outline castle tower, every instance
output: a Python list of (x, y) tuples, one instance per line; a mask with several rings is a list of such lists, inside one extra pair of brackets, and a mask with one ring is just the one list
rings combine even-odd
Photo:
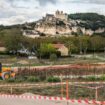
[(64, 11), (60, 11), (58, 9), (55, 13), (55, 17), (59, 19), (67, 21), (68, 19), (68, 14), (64, 13), (62, 12)]
[(59, 15), (60, 13), (60, 11), (58, 9), (55, 13), (55, 15)]
[(63, 14), (63, 11), (61, 11), (61, 14)]

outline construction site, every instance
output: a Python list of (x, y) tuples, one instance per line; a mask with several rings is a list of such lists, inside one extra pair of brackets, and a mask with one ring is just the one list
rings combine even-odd
[[(13, 99), (15, 100), (19, 98), (20, 100), (24, 99), (24, 100), (28, 98), (32, 102), (36, 95), (39, 98), (37, 99), (42, 101), (47, 99), (47, 100), (57, 101), (57, 99), (59, 99), (58, 101), (63, 101), (63, 104), (61, 105), (78, 105), (75, 103), (79, 103), (81, 105), (91, 104), (94, 105), (104, 105), (105, 103), (104, 101), (105, 97), (105, 64), (78, 64), (60, 65), (40, 66), (36, 66), (16, 67), (11, 67), (13, 68), (3, 67), (1, 63), (1, 70), (0, 74), (1, 78), (0, 85), (0, 97), (4, 99), (5, 98), (10, 98), (10, 100)], [(59, 105), (59, 102), (57, 103), (56, 101), (56, 103), (52, 105)], [(39, 104), (41, 105), (45, 105), (45, 104)], [(44, 97), (48, 97), (48, 99), (46, 98)], [(48, 102), (45, 103), (47, 104)]]

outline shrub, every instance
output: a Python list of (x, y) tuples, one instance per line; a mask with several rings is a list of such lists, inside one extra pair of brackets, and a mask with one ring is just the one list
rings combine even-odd
[(53, 61), (57, 59), (57, 55), (55, 54), (51, 54), (50, 56), (50, 60)]
[(16, 78), (15, 82), (24, 82), (25, 81), (24, 78)]
[(31, 76), (27, 78), (27, 81), (30, 82), (39, 82), (41, 80), (39, 78), (32, 76)]
[(18, 75), (20, 76), (16, 76), (15, 81), (18, 82), (24, 82), (28, 79), (27, 78), (26, 76), (22, 76)]
[(105, 75), (103, 75), (100, 77), (101, 78), (99, 79), (104, 81), (105, 79)]
[(53, 82), (60, 82), (60, 78), (56, 77), (54, 77), (53, 80)]
[(47, 82), (53, 82), (53, 77), (48, 77), (47, 80)]
[(88, 79), (86, 80), (93, 81), (97, 80), (98, 79), (94, 76), (90, 76), (86, 78)]
[(47, 80), (47, 82), (60, 82), (60, 78), (56, 77), (49, 77)]
[(7, 79), (6, 82), (13, 83), (15, 82), (15, 79), (11, 78), (9, 79)]
[(94, 81), (98, 80), (105, 81), (105, 75), (100, 76), (102, 77), (98, 77), (92, 76), (85, 78), (90, 81)]

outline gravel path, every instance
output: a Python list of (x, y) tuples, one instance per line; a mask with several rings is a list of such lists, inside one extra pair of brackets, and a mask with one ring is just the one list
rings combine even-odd
[(71, 103), (67, 104), (67, 102), (63, 101), (53, 101), (47, 100), (49, 101), (45, 100), (39, 100), (27, 99), (13, 98), (8, 98), (0, 97), (0, 105), (87, 105), (85, 104), (80, 104), (76, 103), (78, 104), (74, 103), (75, 104)]

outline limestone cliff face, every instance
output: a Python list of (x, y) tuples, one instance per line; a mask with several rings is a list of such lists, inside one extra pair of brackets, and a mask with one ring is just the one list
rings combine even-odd
[(57, 34), (64, 35), (71, 35), (74, 31), (74, 33), (78, 33), (78, 30), (81, 30), (82, 33), (88, 35), (93, 35), (95, 33), (101, 33), (105, 32), (105, 31), (104, 27), (103, 29), (100, 28), (96, 30), (95, 31), (91, 29), (87, 29), (83, 27), (79, 26), (79, 23), (84, 22), (80, 20), (71, 20), (65, 21), (60, 19), (52, 18), (51, 20), (51, 17), (49, 21), (47, 17), (47, 21), (46, 19), (41, 19), (43, 20), (38, 21), (34, 29), (37, 31), (40, 31), (38, 32), (43, 33), (47, 35), (59, 35)]
[(70, 26), (66, 23), (68, 23), (66, 20), (66, 22), (60, 19), (53, 18), (51, 21), (51, 19), (49, 20), (44, 20), (46, 19), (41, 20), (38, 22), (37, 23), (35, 27), (35, 30), (45, 34), (55, 35), (58, 34), (71, 34), (72, 31)]
[(56, 28), (54, 27), (39, 27), (35, 29), (35, 30), (40, 32), (41, 33), (53, 35), (57, 34), (56, 33)]
[(23, 35), (32, 37), (49, 36), (59, 36), (66, 35), (64, 36), (78, 35), (82, 35), (80, 34), (87, 35), (99, 34), (104, 35), (105, 33), (105, 16), (100, 15), (95, 13), (81, 13), (71, 14), (67, 14), (62, 11), (57, 10), (55, 13), (56, 14), (46, 14), (46, 16), (39, 20), (35, 22), (30, 24), (26, 24), (25, 28), (23, 30)]

